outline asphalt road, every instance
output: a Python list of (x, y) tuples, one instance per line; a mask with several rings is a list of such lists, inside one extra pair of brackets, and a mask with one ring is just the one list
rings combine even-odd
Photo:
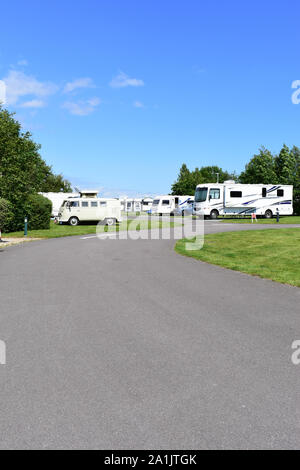
[[(278, 284), (206, 264), (174, 254), (174, 242), (166, 240), (147, 241), (82, 239), (77, 237), (34, 242), (0, 251), (0, 338), (7, 344), (7, 365), (0, 365), (0, 449), (72, 449), (177, 449), (300, 448), (300, 367), (291, 364), (292, 342), (300, 338), (300, 289)], [(207, 232), (223, 230), (249, 230), (253, 227), (206, 222)]]

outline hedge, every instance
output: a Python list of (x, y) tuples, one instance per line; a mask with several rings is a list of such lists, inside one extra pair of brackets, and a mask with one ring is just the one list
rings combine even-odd
[(28, 229), (31, 230), (50, 229), (50, 221), (52, 210), (52, 204), (50, 200), (38, 194), (34, 194), (29, 196), (26, 201), (24, 209), (24, 213), (28, 219)]

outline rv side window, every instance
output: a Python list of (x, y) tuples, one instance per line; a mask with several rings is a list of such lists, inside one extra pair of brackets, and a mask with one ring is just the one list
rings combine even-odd
[(163, 200), (162, 203), (162, 205), (169, 205), (170, 203), (170, 201), (168, 200)]
[(159, 201), (160, 202), (158, 198), (157, 200), (155, 200), (153, 201), (153, 205), (159, 205)]
[(277, 196), (279, 197), (283, 197), (284, 195), (284, 190), (282, 189), (278, 189), (277, 192)]
[(220, 199), (220, 189), (210, 189), (210, 199)]
[(82, 202), (81, 205), (81, 207), (88, 207), (89, 205), (89, 203), (87, 202)]
[(262, 196), (263, 198), (267, 197), (267, 188), (262, 188)]
[(91, 202), (91, 207), (98, 207), (98, 203), (96, 202)]
[[(101, 208), (102, 207), (106, 207), (107, 206), (107, 202), (105, 201), (101, 202), (100, 203)], [(128, 208), (128, 205), (127, 206)]]
[(230, 197), (233, 198), (242, 198), (242, 191), (231, 191), (230, 193)]

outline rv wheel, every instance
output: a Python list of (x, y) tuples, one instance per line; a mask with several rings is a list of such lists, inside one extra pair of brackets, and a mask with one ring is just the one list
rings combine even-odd
[(210, 218), (214, 220), (217, 219), (218, 215), (219, 217), (219, 212), (217, 210), (213, 210), (210, 214)]
[(107, 226), (111, 226), (115, 224), (115, 219), (111, 218), (107, 218), (109, 219), (105, 219), (107, 220), (105, 221)]
[(267, 210), (265, 213), (265, 218), (267, 219), (271, 219), (273, 216), (273, 214), (271, 210)]
[(79, 223), (79, 221), (77, 217), (71, 217), (69, 220), (69, 225), (73, 226), (77, 226)]

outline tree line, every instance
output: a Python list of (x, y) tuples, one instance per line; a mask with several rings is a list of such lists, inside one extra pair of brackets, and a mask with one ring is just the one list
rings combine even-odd
[(171, 190), (172, 194), (183, 195), (192, 195), (195, 191), (196, 185), (204, 183), (216, 183), (218, 177), (220, 183), (233, 179), (238, 183), (247, 184), (269, 184), (294, 185), (294, 211), (300, 216), (300, 149), (295, 146), (291, 148), (284, 144), (279, 153), (275, 154), (263, 147), (259, 149), (258, 153), (253, 156), (240, 175), (226, 171), (217, 166), (206, 166), (190, 171), (185, 163), (182, 165), (177, 179), (172, 186)]
[(71, 184), (60, 174), (53, 173), (52, 169), (43, 159), (40, 154), (41, 146), (34, 142), (29, 132), (23, 132), (20, 124), (10, 112), (0, 106), (0, 229), (7, 231), (23, 230), (25, 216), (29, 217), (29, 227), (32, 229), (49, 228), (52, 207), (50, 201), (37, 193), (41, 192), (66, 192), (71, 191)]

